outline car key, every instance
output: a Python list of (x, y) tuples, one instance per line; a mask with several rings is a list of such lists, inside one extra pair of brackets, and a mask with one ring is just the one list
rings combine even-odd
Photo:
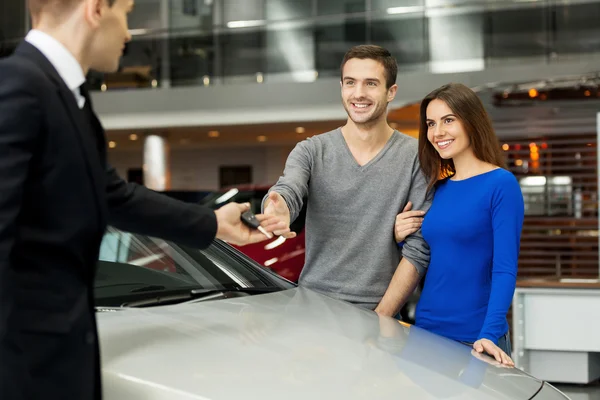
[(256, 229), (257, 229), (262, 233), (268, 238), (270, 239), (273, 237), (271, 233), (267, 232), (260, 224), (254, 213), (250, 210), (243, 213), (242, 212), (241, 219), (243, 223), (244, 223), (251, 228)]

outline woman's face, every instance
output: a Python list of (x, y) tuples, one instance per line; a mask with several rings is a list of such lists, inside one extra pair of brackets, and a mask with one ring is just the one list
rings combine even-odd
[(429, 141), (443, 159), (452, 159), (470, 149), (471, 145), (470, 140), (461, 123), (447, 104), (443, 100), (435, 99), (428, 104), (426, 112), (427, 136)]

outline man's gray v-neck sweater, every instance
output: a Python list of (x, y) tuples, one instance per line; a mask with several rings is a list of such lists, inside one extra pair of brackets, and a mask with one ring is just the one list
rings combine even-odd
[(288, 157), (283, 174), (271, 189), (282, 195), (289, 207), (292, 221), (298, 216), (303, 204), (303, 199), (307, 199), (306, 225), (306, 261), (299, 280), (299, 286), (304, 286), (334, 297), (374, 308), (381, 299), (387, 288), (402, 256), (408, 259), (422, 275), (429, 264), (429, 249), (419, 231), (407, 237), (401, 249), (394, 240), (394, 226), (396, 216), (410, 200), (413, 204), (413, 210), (427, 210), (431, 202), (426, 197), (427, 184), (418, 161), (418, 144), (416, 139), (395, 131), (382, 150), (367, 164), (360, 166), (352, 154), (339, 128), (333, 131), (312, 137), (297, 144)]

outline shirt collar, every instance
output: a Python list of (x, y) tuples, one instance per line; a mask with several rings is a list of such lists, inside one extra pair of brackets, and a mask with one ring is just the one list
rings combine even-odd
[(78, 89), (85, 81), (85, 77), (81, 66), (72, 54), (57, 40), (44, 32), (33, 29), (27, 35), (25, 40), (37, 48), (47, 58), (57, 71), (67, 86), (72, 91)]

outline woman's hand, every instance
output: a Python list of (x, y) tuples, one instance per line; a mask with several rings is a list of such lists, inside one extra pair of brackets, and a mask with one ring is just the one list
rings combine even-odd
[(509, 366), (514, 367), (514, 363), (512, 359), (501, 349), (495, 344), (491, 341), (487, 339), (480, 339), (473, 344), (473, 348), (476, 352), (481, 353), (485, 352), (494, 358), (501, 364)]
[(394, 229), (395, 239), (397, 243), (404, 241), (407, 236), (417, 231), (421, 228), (422, 223), (425, 212), (420, 210), (410, 211), (412, 207), (412, 203), (409, 201), (401, 213), (397, 215)]

